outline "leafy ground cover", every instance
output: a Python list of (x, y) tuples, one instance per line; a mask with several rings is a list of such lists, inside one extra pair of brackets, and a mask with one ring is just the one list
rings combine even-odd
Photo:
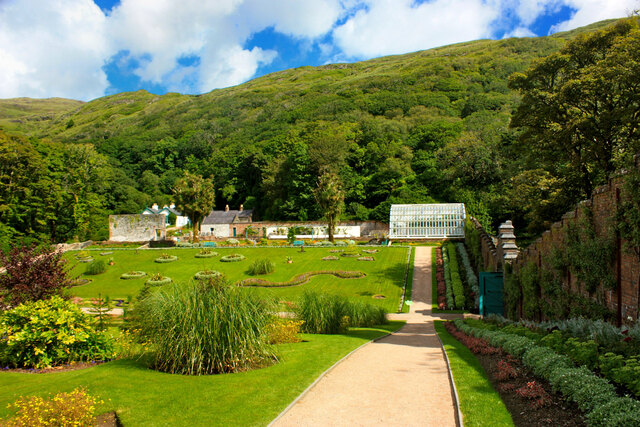
[[(521, 363), (519, 359), (505, 353), (501, 348), (490, 345), (486, 340), (465, 334), (456, 328), (450, 321), (443, 325), (450, 337), (468, 352), (473, 361), (482, 371), (489, 387), (496, 390), (502, 406), (510, 413), (514, 424), (521, 427), (530, 426), (557, 426), (572, 427), (585, 425), (584, 416), (573, 403), (566, 401), (560, 394), (555, 393), (548, 382), (537, 377)], [(477, 425), (474, 423), (467, 423), (465, 418), (465, 424)]]
[(173, 375), (149, 370), (143, 360), (129, 359), (118, 360), (87, 369), (47, 374), (35, 374), (0, 372), (0, 417), (5, 418), (13, 413), (6, 407), (20, 396), (53, 394), (62, 391), (70, 391), (81, 385), (91, 394), (104, 401), (99, 412), (116, 410), (124, 425), (266, 425), (274, 418), (321, 373), (346, 354), (366, 342), (384, 335), (401, 327), (403, 323), (395, 321), (381, 327), (351, 329), (348, 333), (340, 335), (320, 335), (302, 334), (303, 342), (277, 345), (280, 362), (267, 368), (231, 374), (196, 376)]
[[(443, 307), (446, 306), (445, 297), (446, 287), (444, 277), (444, 271), (440, 279), (438, 279), (437, 268), (438, 248), (433, 247), (432, 250), (432, 313), (464, 313), (464, 310), (440, 309), (440, 303), (442, 303)], [(443, 270), (443, 266), (441, 263), (440, 269)]]
[(486, 426), (489, 420), (492, 426), (514, 426), (512, 418), (498, 394), (493, 388), (483, 368), (470, 350), (448, 333), (441, 321), (435, 321), (435, 327), (447, 353), (458, 394), (464, 426)]
[[(157, 273), (170, 277), (177, 283), (189, 281), (196, 272), (206, 270), (221, 271), (232, 283), (250, 277), (248, 270), (253, 260), (267, 258), (275, 262), (275, 271), (264, 277), (273, 282), (287, 282), (297, 276), (312, 271), (333, 270), (365, 272), (366, 277), (357, 279), (340, 279), (333, 276), (323, 275), (316, 276), (302, 286), (279, 288), (251, 288), (253, 292), (266, 297), (274, 297), (281, 301), (293, 301), (305, 290), (329, 293), (367, 302), (383, 307), (388, 312), (396, 312), (401, 295), (406, 264), (406, 248), (387, 247), (378, 249), (373, 262), (362, 262), (355, 258), (343, 257), (329, 264), (321, 259), (330, 255), (331, 248), (305, 248), (304, 252), (294, 248), (215, 248), (220, 255), (212, 258), (195, 258), (200, 249), (115, 250), (106, 257), (113, 258), (114, 265), (108, 267), (106, 272), (99, 275), (91, 276), (92, 282), (71, 289), (72, 295), (86, 299), (107, 295), (113, 300), (137, 296), (145, 279), (121, 280), (119, 276), (130, 271), (145, 271), (147, 275)], [(72, 277), (83, 277), (85, 266), (77, 261), (73, 251), (64, 255), (70, 261)], [(220, 257), (238, 252), (247, 258), (243, 261), (231, 263), (220, 262)], [(178, 260), (170, 263), (157, 263), (153, 261), (164, 252), (178, 256)], [(292, 263), (287, 263), (287, 257), (291, 257)], [(95, 250), (95, 256), (100, 258), (99, 252)], [(382, 295), (384, 299), (372, 298)]]
[(466, 334), (485, 340), (488, 344), (500, 348), (513, 357), (520, 359), (525, 367), (531, 370), (535, 376), (549, 382), (553, 389), (560, 392), (569, 402), (573, 402), (585, 414), (588, 424), (592, 426), (618, 426), (637, 425), (637, 421), (640, 417), (640, 402), (627, 396), (621, 397), (622, 393), (618, 390), (606, 379), (599, 376), (584, 365), (576, 367), (571, 358), (539, 343), (535, 339), (501, 330), (486, 329), (478, 326), (479, 320), (475, 322), (456, 320), (455, 324), (458, 329)]

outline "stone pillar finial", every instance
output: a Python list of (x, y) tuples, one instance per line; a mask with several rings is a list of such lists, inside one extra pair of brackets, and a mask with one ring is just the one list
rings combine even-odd
[(498, 230), (498, 243), (497, 247), (499, 258), (505, 261), (511, 261), (517, 258), (519, 250), (516, 244), (516, 237), (514, 233), (514, 228), (511, 219), (501, 224)]

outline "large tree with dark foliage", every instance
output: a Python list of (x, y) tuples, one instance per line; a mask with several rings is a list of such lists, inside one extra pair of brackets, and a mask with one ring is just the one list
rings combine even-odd
[(194, 228), (194, 241), (198, 241), (198, 235), (200, 226), (205, 216), (209, 214), (214, 206), (214, 195), (215, 189), (211, 179), (206, 179), (201, 176), (190, 173), (186, 170), (184, 176), (177, 180), (173, 190), (177, 208), (181, 210), (189, 219)]
[(516, 73), (510, 79), (510, 87), (522, 93), (522, 100), (512, 118), (511, 126), (522, 130), (520, 139), (532, 160), (542, 161), (546, 170), (561, 180), (565, 189), (574, 189), (574, 201), (591, 196), (593, 188), (604, 183), (614, 171), (627, 165), (640, 148), (640, 47), (640, 33), (636, 17), (620, 21), (604, 30), (578, 36), (559, 51), (534, 64), (524, 73)]
[(3, 309), (9, 306), (15, 306), (25, 302), (47, 299), (55, 295), (61, 295), (70, 284), (65, 265), (66, 261), (62, 257), (62, 253), (48, 246), (38, 248), (34, 246), (22, 247), (16, 246), (7, 254), (0, 250), (0, 266), (6, 269), (5, 273), (0, 275), (0, 305)]

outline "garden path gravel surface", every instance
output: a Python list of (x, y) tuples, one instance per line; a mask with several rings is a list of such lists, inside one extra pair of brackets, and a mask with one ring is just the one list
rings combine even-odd
[(412, 302), (409, 314), (401, 316), (408, 321), (401, 329), (390, 335), (361, 347), (333, 367), (308, 389), (270, 425), (277, 426), (370, 426), (374, 425), (403, 426), (455, 426), (457, 422), (457, 411), (442, 348), (434, 328), (434, 320), (439, 318), (431, 315), (431, 247), (416, 247)]

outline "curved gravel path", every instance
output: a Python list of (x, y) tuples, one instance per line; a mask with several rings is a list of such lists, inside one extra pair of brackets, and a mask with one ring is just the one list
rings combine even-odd
[(381, 425), (416, 426), (456, 426), (456, 410), (447, 367), (440, 342), (436, 334), (431, 313), (431, 247), (416, 247), (412, 302), (410, 314), (402, 316), (408, 322), (399, 331), (362, 347), (337, 364), (304, 393), (270, 425), (277, 426), (364, 426)]

